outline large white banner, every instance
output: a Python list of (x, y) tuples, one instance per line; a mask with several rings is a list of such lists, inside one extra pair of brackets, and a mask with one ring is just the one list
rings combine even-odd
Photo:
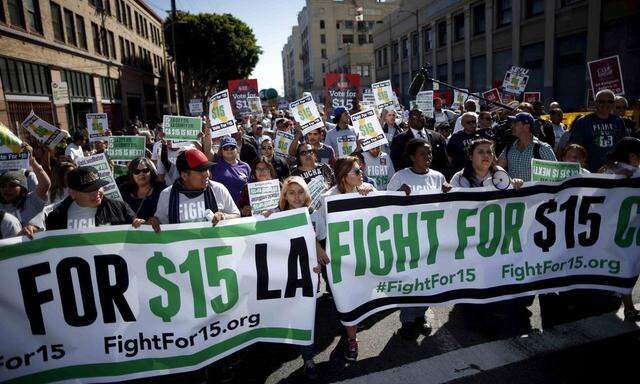
[(197, 369), (256, 342), (272, 342), (308, 345), (313, 342), (316, 281), (311, 268), (316, 265), (315, 237), (306, 208), (274, 214), (268, 219), (258, 217), (233, 220), (226, 225), (195, 224), (163, 225), (160, 235), (147, 228), (135, 230), (128, 226), (101, 227), (80, 232), (68, 230), (47, 232), (36, 235), (34, 240), (15, 238), (0, 241), (0, 312), (2, 316), (0, 381), (11, 380), (27, 383), (41, 383), (76, 380), (80, 382), (118, 382), (128, 379), (186, 371)]
[(540, 293), (563, 291), (578, 288), (602, 289), (630, 294), (640, 271), (640, 178), (626, 179), (600, 176), (572, 178), (561, 183), (531, 184), (518, 190), (497, 191), (487, 188), (428, 195), (402, 196), (385, 193), (364, 197), (352, 194), (327, 197), (327, 252), (331, 260), (327, 268), (332, 291), (341, 321), (347, 325), (357, 324), (370, 315), (389, 308), (432, 305), (443, 303), (481, 303)]

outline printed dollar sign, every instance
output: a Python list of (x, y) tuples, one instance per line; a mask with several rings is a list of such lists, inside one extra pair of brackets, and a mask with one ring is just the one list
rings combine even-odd
[(555, 200), (552, 199), (538, 206), (535, 216), (536, 220), (545, 227), (546, 231), (545, 232), (541, 231), (534, 233), (534, 243), (545, 252), (548, 252), (551, 247), (556, 243), (556, 227), (554, 222), (546, 216), (546, 213), (554, 213), (557, 209), (557, 204)]
[(170, 322), (172, 317), (178, 313), (181, 305), (180, 292), (178, 286), (161, 275), (160, 268), (162, 267), (165, 274), (171, 274), (176, 273), (175, 265), (167, 258), (162, 255), (162, 252), (154, 252), (154, 256), (149, 259), (146, 264), (147, 274), (148, 280), (166, 291), (166, 298), (167, 306), (163, 305), (161, 296), (152, 297), (149, 301), (150, 310), (165, 322)]

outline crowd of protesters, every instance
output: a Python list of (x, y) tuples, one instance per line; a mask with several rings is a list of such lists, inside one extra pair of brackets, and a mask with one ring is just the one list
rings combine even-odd
[[(23, 145), (30, 154), (30, 169), (6, 171), (0, 176), (0, 239), (56, 229), (80, 229), (106, 225), (129, 224), (134, 226), (151, 225), (155, 231), (161, 231), (163, 225), (190, 222), (210, 222), (215, 225), (222, 221), (252, 215), (247, 185), (252, 182), (279, 180), (282, 186), (278, 208), (260, 214), (267, 216), (274, 212), (304, 207), (312, 210), (309, 184), (318, 180), (325, 185), (325, 196), (348, 193), (366, 195), (380, 191), (402, 191), (408, 195), (428, 193), (446, 193), (453, 188), (496, 187), (493, 176), (499, 172), (509, 174), (510, 182), (505, 188), (518, 188), (531, 179), (531, 158), (579, 162), (584, 173), (612, 173), (632, 177), (640, 177), (640, 133), (623, 114), (628, 102), (607, 90), (596, 93), (594, 112), (586, 113), (567, 127), (562, 122), (563, 112), (556, 102), (548, 112), (549, 120), (540, 118), (545, 114), (542, 103), (520, 103), (514, 111), (479, 108), (474, 100), (468, 100), (459, 111), (444, 108), (444, 100), (434, 99), (434, 116), (426, 116), (418, 109), (410, 110), (406, 122), (393, 107), (380, 111), (380, 121), (389, 144), (362, 152), (347, 109), (336, 108), (324, 127), (303, 135), (300, 125), (286, 112), (274, 110), (262, 116), (250, 116), (239, 122), (237, 134), (212, 139), (207, 118), (203, 119), (202, 140), (187, 146), (175, 146), (163, 137), (162, 125), (151, 129), (136, 121), (125, 133), (147, 136), (147, 155), (129, 162), (125, 176), (116, 179), (123, 201), (113, 200), (104, 196), (105, 182), (92, 167), (76, 165), (76, 159), (98, 153), (110, 154), (105, 141), (88, 142), (84, 131), (74, 133), (65, 148), (50, 150)], [(425, 315), (427, 307), (402, 308), (400, 335), (406, 339), (415, 339), (419, 333), (429, 334), (431, 327)], [(345, 328), (346, 340), (344, 355), (347, 360), (356, 361), (358, 356), (357, 325)], [(330, 261), (323, 249), (326, 235), (320, 208), (316, 224), (319, 270)], [(287, 153), (277, 153), (274, 142), (275, 134), (280, 130), (292, 133), (294, 140)], [(351, 136), (358, 142), (358, 149), (349, 156), (338, 157), (338, 141)], [(302, 351), (307, 376), (313, 377), (317, 374), (313, 359), (313, 348), (304, 347)], [(625, 318), (632, 321), (640, 320), (629, 296), (623, 298)], [(485, 305), (485, 312), (500, 311), (499, 306)], [(509, 302), (516, 307), (524, 301)]]

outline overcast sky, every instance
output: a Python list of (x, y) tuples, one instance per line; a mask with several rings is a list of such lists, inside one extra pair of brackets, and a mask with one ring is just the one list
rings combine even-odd
[[(305, 4), (305, 0), (176, 0), (176, 8), (194, 13), (208, 12), (213, 13), (230, 13), (247, 24), (251, 27), (263, 52), (253, 73), (250, 78), (257, 78), (260, 89), (271, 87), (277, 89), (279, 94), (283, 95), (283, 81), (281, 52), (293, 26), (297, 24), (297, 14)], [(162, 18), (166, 15), (165, 11), (170, 9), (171, 0), (145, 0)]]

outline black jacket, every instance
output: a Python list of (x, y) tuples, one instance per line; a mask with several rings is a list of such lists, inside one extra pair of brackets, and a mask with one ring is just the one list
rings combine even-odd
[[(425, 129), (427, 137), (425, 139), (431, 144), (433, 157), (430, 168), (442, 173), (448, 180), (451, 176), (450, 164), (447, 155), (445, 138), (434, 130)], [(391, 144), (390, 153), (390, 157), (396, 172), (412, 165), (409, 159), (405, 155), (405, 148), (408, 142), (415, 137), (410, 129), (395, 136)]]
[[(103, 197), (102, 202), (96, 212), (95, 222), (96, 226), (108, 224), (112, 225), (131, 224), (134, 218), (134, 213), (128, 205), (124, 202)], [(67, 197), (48, 215), (45, 221), (46, 230), (67, 229), (67, 216), (68, 210), (73, 201), (72, 197)]]

